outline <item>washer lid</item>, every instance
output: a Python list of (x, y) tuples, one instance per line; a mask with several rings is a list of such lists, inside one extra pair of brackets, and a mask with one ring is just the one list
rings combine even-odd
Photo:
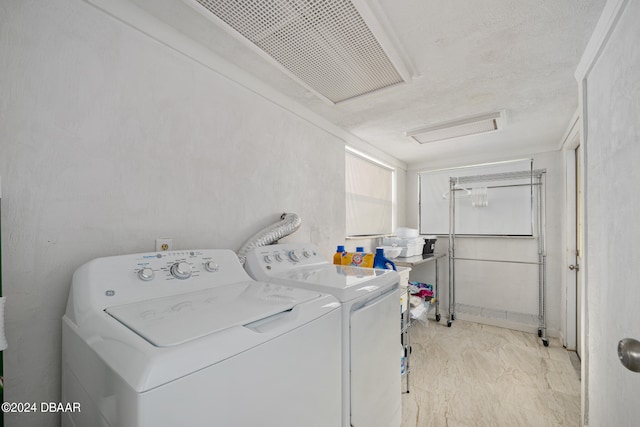
[(167, 347), (176, 346), (232, 327), (245, 325), (290, 310), (296, 305), (320, 297), (318, 292), (258, 282), (242, 282), (225, 286), (117, 306), (108, 307), (105, 311), (111, 316), (156, 347)]
[(274, 274), (269, 280), (273, 283), (283, 283), (317, 291), (335, 296), (339, 301), (344, 302), (357, 298), (369, 293), (383, 290), (398, 282), (399, 278), (398, 274), (392, 270), (373, 269), (350, 266), (340, 266), (326, 263), (292, 268), (286, 271)]

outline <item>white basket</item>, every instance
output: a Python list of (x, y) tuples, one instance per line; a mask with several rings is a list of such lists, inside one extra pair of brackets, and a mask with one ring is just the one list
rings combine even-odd
[(422, 254), (423, 246), (421, 245), (412, 245), (404, 247), (403, 247), (401, 252), (399, 256), (397, 257), (405, 258), (414, 256)]
[(384, 256), (389, 259), (393, 259), (399, 256), (402, 250), (402, 248), (398, 246), (388, 245), (386, 246), (381, 246), (384, 250)]
[(419, 235), (419, 231), (416, 229), (407, 228), (403, 227), (399, 227), (396, 231), (396, 235), (397, 237), (406, 239), (417, 238)]
[(413, 246), (417, 246), (424, 245), (425, 242), (423, 237), (412, 238), (388, 237), (384, 237), (383, 240), (383, 246), (397, 246), (402, 247)]

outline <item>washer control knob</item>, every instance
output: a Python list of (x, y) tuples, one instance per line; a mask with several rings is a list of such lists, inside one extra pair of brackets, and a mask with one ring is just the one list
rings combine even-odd
[(206, 261), (204, 264), (205, 270), (209, 272), (217, 272), (219, 268), (218, 264), (213, 261), (209, 260), (211, 261)]
[(184, 262), (177, 262), (172, 265), (170, 269), (172, 276), (178, 279), (188, 279), (192, 273), (191, 266), (189, 263), (182, 261)]
[(265, 263), (267, 263), (267, 264), (272, 262), (273, 260), (272, 256), (270, 255), (265, 255), (264, 258)]
[(310, 258), (311, 257), (311, 253), (307, 250), (305, 249), (303, 252), (303, 256), (306, 258)]
[(298, 254), (295, 250), (291, 250), (288, 254), (289, 258), (294, 262), (299, 262), (300, 260), (300, 258)]
[(137, 274), (139, 279), (145, 281), (149, 281), (153, 279), (154, 279), (154, 273), (152, 269), (148, 267), (145, 267), (138, 270)]
[(283, 260), (280, 253), (276, 253), (275, 256), (276, 261), (280, 262), (284, 261)]

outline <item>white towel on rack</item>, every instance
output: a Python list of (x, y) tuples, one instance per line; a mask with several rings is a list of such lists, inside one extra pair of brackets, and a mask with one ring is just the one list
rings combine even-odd
[(478, 187), (471, 190), (471, 198), (473, 207), (488, 207), (488, 191), (487, 187)]

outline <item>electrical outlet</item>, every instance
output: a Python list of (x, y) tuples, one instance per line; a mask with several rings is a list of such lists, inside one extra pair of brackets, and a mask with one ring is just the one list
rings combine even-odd
[(173, 246), (172, 245), (172, 239), (170, 238), (157, 238), (155, 241), (155, 248), (156, 252), (158, 252), (172, 250)]

